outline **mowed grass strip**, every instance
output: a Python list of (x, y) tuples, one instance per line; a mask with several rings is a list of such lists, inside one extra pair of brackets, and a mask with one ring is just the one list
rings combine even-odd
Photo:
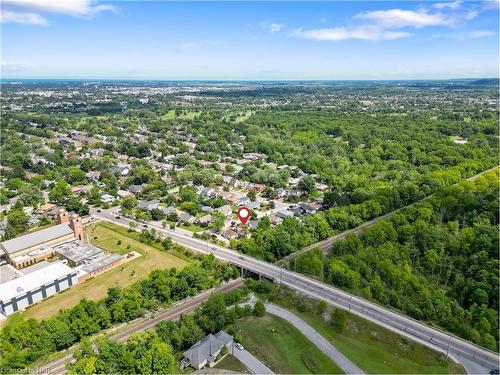
[(335, 330), (331, 323), (326, 321), (322, 315), (316, 311), (301, 312), (295, 306), (291, 306), (290, 301), (281, 298), (273, 302), (292, 311), (311, 326), (355, 364), (367, 373), (375, 373), (394, 374), (399, 373), (442, 374), (465, 374), (464, 368), (441, 353), (433, 350), (355, 315), (348, 313), (347, 327), (340, 333)]
[(12, 315), (12, 322), (18, 321), (22, 318), (30, 318), (43, 319), (56, 314), (59, 310), (69, 308), (75, 305), (82, 299), (98, 300), (106, 296), (108, 288), (115, 286), (124, 288), (145, 277), (155, 269), (165, 269), (174, 267), (178, 269), (184, 268), (190, 262), (175, 255), (138, 241), (134, 236), (140, 234), (129, 232), (125, 229), (107, 222), (100, 222), (90, 227), (86, 227), (85, 231), (89, 234), (89, 238), (92, 243), (107, 251), (125, 254), (135, 250), (140, 253), (140, 257), (118, 266), (99, 275), (81, 284), (76, 285), (35, 305), (30, 307), (23, 312)]
[(231, 354), (228, 354), (213, 367), (217, 369), (222, 369), (230, 371), (234, 373), (251, 373), (251, 372), (244, 364)]
[(243, 344), (248, 351), (261, 360), (276, 373), (283, 373), (287, 374), (296, 373), (300, 374), (309, 373), (344, 373), (341, 369), (323, 353), (296, 328), (286, 321), (278, 317), (267, 314), (265, 317), (260, 318), (254, 317), (250, 317), (238, 320), (235, 324), (236, 331), (242, 339)]

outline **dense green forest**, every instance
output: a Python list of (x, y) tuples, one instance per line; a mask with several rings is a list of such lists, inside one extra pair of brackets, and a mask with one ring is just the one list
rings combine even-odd
[[(223, 279), (228, 279), (237, 274), (232, 267), (216, 260), (213, 256), (202, 257), (200, 264), (189, 266), (180, 271), (173, 269), (152, 271), (148, 278), (140, 281), (125, 289), (110, 288), (106, 298), (100, 301), (84, 300), (74, 307), (66, 310), (62, 310), (58, 315), (43, 321), (38, 321), (34, 319), (24, 320), (17, 324), (3, 328), (0, 334), (0, 346), (1, 352), (0, 369), (2, 373), (9, 372), (15, 369), (21, 369), (54, 352), (69, 348), (74, 344), (115, 324), (127, 322), (144, 315), (146, 311), (155, 311), (160, 305), (165, 307), (175, 302), (196, 294), (215, 285)], [(194, 332), (187, 330), (184, 335), (200, 337)], [(182, 337), (181, 340), (193, 341)], [(114, 371), (107, 371), (103, 373), (110, 373)]]
[(498, 316), (499, 272), (498, 244), (499, 238), (498, 169), (471, 181), (464, 181), (438, 191), (431, 199), (405, 209), (392, 217), (363, 230), (363, 235), (349, 234), (345, 240), (336, 241), (326, 258), (319, 249), (297, 257), (293, 265), (298, 271), (315, 276), (340, 287), (399, 310), (417, 319), (438, 325), (456, 334), (493, 350), (498, 350)]

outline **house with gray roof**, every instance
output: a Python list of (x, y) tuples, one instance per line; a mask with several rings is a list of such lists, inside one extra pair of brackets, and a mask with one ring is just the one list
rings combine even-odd
[(226, 347), (230, 351), (234, 338), (230, 335), (223, 331), (220, 331), (214, 335), (211, 333), (193, 345), (190, 349), (183, 353), (185, 361), (189, 363), (189, 365), (198, 370), (208, 364), (211, 368), (215, 365), (218, 356), (223, 348)]

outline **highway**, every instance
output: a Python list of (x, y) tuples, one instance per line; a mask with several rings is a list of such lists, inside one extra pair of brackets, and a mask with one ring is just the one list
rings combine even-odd
[[(163, 228), (155, 225), (147, 224), (149, 228), (154, 228), (159, 234), (170, 236), (173, 241), (187, 248), (204, 253), (211, 253), (219, 259), (227, 261), (232, 264), (259, 274), (291, 288), (350, 311), (357, 315), (448, 355), (464, 366), (468, 373), (489, 373), (490, 370), (499, 368), (499, 358), (497, 354), (444, 331), (430, 326), (401, 314), (334, 287), (282, 268), (278, 266), (236, 252), (232, 250), (180, 234), (172, 230)], [(99, 212), (91, 208), (91, 215), (98, 219), (103, 219), (128, 228), (130, 219), (123, 217), (117, 219), (113, 213), (113, 209), (103, 210)], [(138, 232), (144, 228), (141, 224), (137, 228)]]
[[(124, 330), (110, 336), (110, 339), (120, 342), (125, 342), (131, 334), (152, 328), (161, 321), (178, 319), (183, 314), (189, 313), (195, 309), (213, 293), (224, 293), (239, 288), (243, 283), (241, 279), (235, 279), (216, 288), (204, 291), (194, 296), (183, 300), (175, 304), (169, 308), (160, 312), (151, 318), (144, 319), (128, 324)], [(63, 374), (67, 372), (66, 368), (66, 364), (70, 363), (73, 359), (73, 354), (69, 354), (40, 368), (35, 372), (40, 373)]]

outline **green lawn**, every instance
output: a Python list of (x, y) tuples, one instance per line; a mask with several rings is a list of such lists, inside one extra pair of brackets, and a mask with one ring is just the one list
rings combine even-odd
[(84, 228), (92, 243), (107, 251), (125, 254), (134, 251), (140, 252), (141, 256), (133, 260), (118, 266), (99, 275), (81, 284), (76, 285), (43, 301), (28, 308), (24, 311), (11, 315), (4, 324), (14, 324), (24, 318), (31, 318), (42, 319), (54, 315), (61, 309), (72, 307), (84, 298), (96, 300), (105, 297), (108, 288), (113, 286), (126, 287), (145, 277), (154, 269), (163, 269), (175, 267), (181, 269), (190, 263), (186, 258), (161, 250), (161, 244), (148, 245), (140, 242), (138, 238), (140, 234), (136, 232), (129, 232), (124, 228), (104, 221)]
[(334, 363), (303, 335), (299, 330), (289, 323), (281, 318), (270, 315), (259, 318), (253, 316), (238, 320), (235, 324), (236, 331), (246, 349), (251, 353), (261, 360), (276, 373), (294, 374), (317, 373), (343, 373), (341, 369)]
[[(317, 312), (317, 306), (318, 302), (304, 297), (294, 297), (286, 294), (281, 296), (273, 302), (286, 308), (298, 315), (331, 343), (347, 357), (367, 373), (454, 373), (465, 373), (463, 367), (448, 359), (441, 353), (432, 350), (420, 344), (352, 314), (348, 314), (348, 326), (342, 333), (338, 333), (329, 322), (325, 321), (324, 316)], [(297, 309), (297, 298), (308, 301), (308, 311), (302, 312)]]
[(235, 357), (233, 355), (229, 354), (228, 354), (219, 362), (214, 366), (214, 368), (227, 370), (232, 372), (241, 373), (251, 373), (246, 366)]
[(208, 228), (204, 228), (198, 225), (194, 224), (184, 225), (184, 224), (180, 226), (180, 228), (188, 230), (194, 232), (200, 232)]
[[(190, 120), (194, 119), (194, 117), (198, 115), (202, 112), (200, 111), (189, 111), (184, 114), (185, 113), (181, 113), (178, 117), (180, 119)], [(161, 116), (161, 119), (166, 120), (172, 120), (176, 119), (175, 110), (170, 110)]]

